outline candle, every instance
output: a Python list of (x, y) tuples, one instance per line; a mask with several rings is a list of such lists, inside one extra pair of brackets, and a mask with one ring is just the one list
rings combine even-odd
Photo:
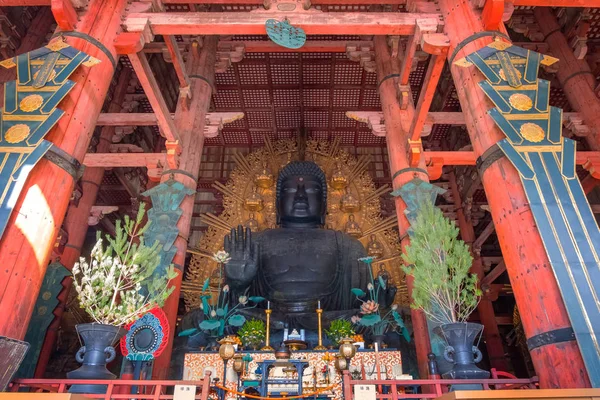
[(374, 348), (375, 352), (378, 352), (378, 344), (376, 341), (374, 344)]
[(267, 309), (270, 310), (270, 301), (268, 301), (267, 305)]
[(321, 309), (321, 304), (319, 299), (318, 302), (318, 309)]

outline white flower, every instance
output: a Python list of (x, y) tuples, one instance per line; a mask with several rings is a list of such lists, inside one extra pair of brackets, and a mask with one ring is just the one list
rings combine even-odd
[(228, 293), (229, 291), (229, 287), (228, 285), (224, 285), (222, 289), (223, 293)]
[(217, 315), (215, 310), (211, 310), (210, 315), (211, 317), (215, 317)]
[(374, 289), (373, 285), (370, 283), (368, 283), (367, 288), (369, 291)]
[(240, 296), (239, 299), (239, 303), (245, 305), (248, 301), (248, 297), (246, 296)]
[(396, 310), (398, 309), (398, 305), (397, 304), (393, 304), (391, 307), (391, 309), (395, 311)]
[(220, 250), (213, 254), (213, 255), (212, 259), (218, 263), (225, 264), (227, 264), (231, 259), (230, 254), (223, 250)]

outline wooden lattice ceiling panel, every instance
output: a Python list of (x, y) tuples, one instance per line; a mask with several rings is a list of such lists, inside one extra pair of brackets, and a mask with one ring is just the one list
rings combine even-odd
[[(305, 127), (309, 132), (310, 137), (331, 139), (335, 136), (341, 136), (343, 144), (368, 147), (386, 146), (384, 138), (373, 136), (367, 126), (346, 117), (346, 110), (380, 111), (381, 106), (377, 90), (377, 74), (366, 72), (358, 63), (350, 61), (344, 53), (303, 53), (285, 52), (280, 53), (250, 53), (240, 62), (229, 67), (227, 71), (216, 75), (216, 91), (213, 95), (213, 111), (244, 111), (244, 118), (224, 128), (221, 136), (205, 140), (205, 146), (263, 146), (265, 133), (274, 139), (292, 138), (299, 127)], [(428, 64), (422, 63), (411, 73), (410, 82), (416, 101)], [(333, 36), (319, 35), (310, 38), (321, 40), (360, 40), (358, 36)], [(234, 36), (232, 40), (266, 40), (265, 36)]]

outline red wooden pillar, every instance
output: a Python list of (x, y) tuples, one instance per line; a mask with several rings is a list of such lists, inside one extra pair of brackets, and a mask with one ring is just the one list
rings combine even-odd
[[(482, 160), (482, 166), (479, 170), (506, 265), (527, 338), (541, 338), (539, 335), (570, 327), (568, 316), (549, 262), (517, 172), (504, 156), (493, 162), (486, 151), (504, 136), (486, 112), (493, 107), (477, 83), (485, 78), (474, 68), (462, 68), (452, 64), (451, 71), (474, 151)], [(530, 352), (542, 388), (590, 387), (590, 383), (576, 341), (549, 343), (534, 348)], [(464, 46), (457, 54), (456, 60), (492, 42), (491, 36), (474, 40), (473, 35), (484, 30), (480, 16), (472, 8), (470, 3), (462, 0), (439, 0), (439, 4), (445, 21), (444, 29), (451, 42), (450, 56), (459, 43), (463, 42)]]
[(594, 88), (596, 83), (595, 78), (586, 60), (578, 60), (575, 56), (564, 35), (561, 31), (558, 23), (550, 8), (546, 7), (535, 7), (534, 13), (541, 31), (545, 35), (545, 40), (553, 56), (559, 59), (558, 68), (556, 75), (571, 106), (582, 115), (585, 123), (592, 131), (586, 139), (588, 144), (592, 150), (600, 150), (600, 101), (594, 92)]
[[(416, 177), (428, 182), (429, 178), (425, 169), (421, 173), (410, 169), (408, 157), (408, 140), (410, 136), (410, 129), (414, 115), (414, 108), (411, 103), (405, 111), (401, 109), (397, 99), (396, 90), (397, 79), (393, 74), (399, 74), (400, 68), (397, 58), (391, 57), (385, 36), (375, 36), (374, 42), (379, 90), (386, 129), (386, 139), (390, 168), (393, 179), (393, 190), (397, 189), (407, 182)], [(428, 355), (431, 351), (427, 322), (423, 311), (411, 309), (411, 318), (413, 326), (417, 356), (419, 375), (421, 379), (426, 379), (428, 375)], [(409, 244), (409, 239), (407, 233), (409, 223), (404, 213), (406, 206), (402, 198), (396, 197), (395, 203), (399, 229), (402, 239), (401, 243), (403, 248)], [(408, 296), (412, 295), (413, 277), (407, 277)]]
[[(86, 168), (81, 180), (82, 190), (82, 195), (77, 206), (70, 205), (67, 212), (63, 226), (68, 235), (68, 241), (59, 260), (69, 271), (79, 259), (88, 229), (88, 218), (92, 207), (96, 202), (98, 191), (104, 175), (104, 168)], [(63, 288), (58, 296), (59, 304), (54, 311), (55, 318), (49, 326), (42, 346), (34, 376), (34, 378), (43, 378), (49, 360), (56, 342), (58, 331), (72, 284), (72, 278), (68, 277), (62, 281)], [(130, 69), (125, 68), (121, 71), (111, 104), (108, 108), (108, 112), (119, 112), (126, 93), (131, 73)], [(96, 153), (108, 153), (115, 127), (106, 126), (101, 129), (98, 146), (97, 144)]]
[[(493, 308), (492, 301), (484, 296), (477, 307), (481, 322), (484, 327), (483, 335), (485, 340), (487, 352), (490, 360), (491, 366), (501, 371), (508, 371), (508, 365), (504, 356), (504, 350)], [(449, 180), (459, 227), (462, 240), (470, 246), (473, 257), (473, 263), (471, 268), (471, 272), (477, 274), (480, 283), (485, 276), (481, 258), (477, 254), (473, 254), (473, 250), (472, 246), (475, 239), (475, 235), (473, 226), (466, 218), (462, 205), (462, 200), (456, 182), (455, 173), (451, 171)]]
[[(186, 69), (192, 81), (190, 86), (191, 100), (187, 99), (184, 93), (180, 95), (175, 116), (175, 124), (181, 140), (182, 150), (179, 160), (179, 168), (175, 170), (165, 170), (161, 179), (162, 183), (171, 177), (188, 187), (195, 190), (199, 174), (204, 138), (204, 129), (206, 122), (206, 116), (210, 103), (214, 78), (214, 71), (218, 38), (214, 36), (206, 36), (204, 40), (202, 49), (199, 55), (190, 54)], [(169, 320), (171, 336), (164, 353), (154, 361), (153, 379), (166, 379), (168, 375), (179, 303), (182, 278), (182, 270), (184, 265), (194, 205), (195, 195), (185, 197), (180, 206), (183, 212), (178, 222), (179, 234), (174, 244), (177, 250), (173, 263), (179, 271), (178, 276), (170, 283), (175, 286), (175, 290), (167, 300), (163, 308)], [(191, 53), (197, 53), (195, 47)]]
[[(8, 225), (0, 242), (0, 335), (20, 339), (24, 337), (59, 229), (66, 213), (74, 185), (74, 178), (64, 170), (43, 158), (31, 172), (16, 204)], [(92, 133), (110, 84), (115, 67), (104, 51), (109, 53), (116, 60), (116, 53), (112, 44), (121, 24), (121, 17), (126, 5), (126, 0), (91, 0), (87, 11), (77, 26), (77, 31), (89, 35), (102, 43), (105, 49), (101, 49), (83, 39), (67, 38), (70, 45), (103, 61), (92, 68), (81, 67), (69, 78), (77, 84), (58, 106), (66, 113), (45, 138), (81, 162), (87, 150)]]

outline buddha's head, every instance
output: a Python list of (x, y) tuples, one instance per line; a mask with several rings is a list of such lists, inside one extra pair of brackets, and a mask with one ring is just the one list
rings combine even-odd
[(280, 171), (277, 181), (276, 199), (277, 213), (277, 221), (283, 226), (316, 227), (324, 224), (326, 208), (327, 186), (325, 174), (315, 162), (297, 161), (288, 164)]

